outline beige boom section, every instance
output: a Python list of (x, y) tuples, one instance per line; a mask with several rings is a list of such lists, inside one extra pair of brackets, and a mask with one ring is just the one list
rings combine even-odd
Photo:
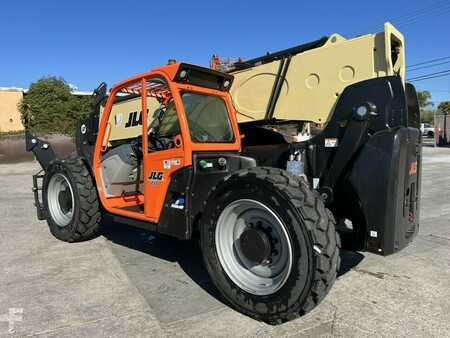
[[(139, 122), (142, 111), (141, 104), (141, 97), (135, 97), (127, 99), (123, 98), (123, 100), (114, 104), (111, 110), (109, 121), (111, 128), (109, 137), (109, 141), (113, 141), (134, 138), (142, 134), (142, 126)], [(159, 103), (155, 97), (148, 97), (147, 101), (147, 105), (149, 113), (149, 120), (150, 122), (154, 111), (159, 107)], [(101, 109), (101, 113), (103, 113), (103, 106)]]
[[(292, 56), (280, 93), (274, 112), (273, 118), (289, 120), (300, 120), (321, 123), (327, 122), (342, 91), (350, 84), (377, 77), (399, 74), (404, 79), (405, 67), (403, 35), (389, 23), (385, 23), (384, 32), (347, 39), (334, 33), (322, 47), (306, 51)], [(276, 79), (280, 61), (275, 61), (259, 65), (243, 70), (232, 72), (235, 78), (230, 92), (237, 112), (239, 122), (244, 122), (264, 119), (271, 91)]]

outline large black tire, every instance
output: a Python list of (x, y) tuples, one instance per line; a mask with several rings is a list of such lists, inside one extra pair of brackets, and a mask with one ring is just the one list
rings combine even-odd
[[(101, 215), (97, 191), (94, 181), (88, 169), (82, 159), (76, 156), (72, 156), (67, 159), (56, 162), (49, 167), (44, 178), (43, 185), (43, 202), (49, 228), (52, 234), (57, 238), (63, 241), (70, 242), (78, 242), (90, 239), (96, 236), (100, 225)], [(55, 208), (55, 200), (50, 196), (55, 189), (50, 187), (52, 179), (62, 181), (67, 187), (70, 185), (67, 195), (73, 192), (70, 202), (61, 202), (59, 195), (57, 202), (73, 206), (66, 206), (66, 213), (61, 220), (60, 211), (56, 211), (51, 212), (50, 207)]]
[[(256, 167), (237, 172), (228, 177), (214, 188), (208, 201), (201, 223), (201, 244), (206, 268), (215, 285), (229, 303), (237, 310), (253, 318), (272, 324), (278, 324), (301, 316), (313, 309), (327, 294), (335, 281), (340, 263), (339, 249), (341, 240), (335, 230), (334, 219), (330, 211), (326, 209), (317, 192), (311, 190), (305, 181), (282, 170), (273, 168)], [(216, 246), (216, 225), (223, 210), (232, 202), (241, 199), (252, 199), (269, 207), (284, 223), (292, 245), (292, 268), (283, 286), (271, 295), (257, 295), (247, 292), (234, 283), (221, 265)]]

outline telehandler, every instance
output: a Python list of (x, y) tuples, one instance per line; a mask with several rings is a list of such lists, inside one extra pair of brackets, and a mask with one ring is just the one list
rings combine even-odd
[(404, 81), (404, 37), (387, 22), (384, 32), (346, 39), (337, 34), (309, 43), (254, 59), (230, 64), (223, 72), (183, 63), (173, 63), (133, 77), (113, 86), (108, 94), (105, 82), (95, 90), (92, 99), (92, 112), (87, 120), (78, 123), (76, 134), (77, 154), (66, 159), (58, 159), (50, 145), (27, 131), (26, 148), (33, 152), (43, 170), (32, 177), (38, 218), (46, 219), (53, 235), (62, 241), (73, 242), (89, 239), (98, 233), (101, 217), (107, 212), (118, 221), (186, 240), (199, 236), (206, 268), (214, 284), (231, 306), (248, 316), (274, 324), (293, 319), (310, 311), (325, 297), (335, 280), (340, 264), (341, 236), (344, 247), (387, 255), (403, 249), (418, 232), (420, 191), (421, 157), (418, 102), (414, 87)]

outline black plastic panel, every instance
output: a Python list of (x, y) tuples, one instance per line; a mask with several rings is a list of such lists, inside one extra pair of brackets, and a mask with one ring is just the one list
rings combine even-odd
[(33, 135), (28, 131), (26, 131), (25, 136), (25, 141), (26, 151), (30, 152), (31, 151), (43, 169), (46, 170), (57, 158), (57, 157), (52, 147), (49, 143), (42, 140), (38, 138)]
[(367, 225), (367, 250), (381, 254), (388, 255), (400, 250), (406, 246), (417, 235), (419, 224), (421, 159), (420, 136), (420, 131), (415, 128), (398, 128), (394, 130), (380, 132), (373, 136), (363, 147), (351, 171), (349, 179), (360, 200), (361, 205)]
[[(181, 239), (189, 239), (192, 235), (194, 224), (203, 211), (209, 194), (212, 188), (216, 185), (226, 176), (238, 170), (256, 166), (256, 163), (254, 159), (242, 156), (236, 153), (202, 153), (193, 153), (193, 163), (192, 167), (184, 168), (177, 172), (172, 176), (170, 185), (166, 197), (158, 228), (158, 232), (172, 236)], [(183, 209), (175, 202), (182, 197), (184, 198)], [(205, 167), (200, 164), (201, 160), (208, 164)], [(220, 163), (219, 159), (225, 159), (225, 165)]]
[[(189, 225), (189, 207), (190, 203), (189, 196), (189, 189), (192, 173), (192, 167), (187, 167), (176, 172), (172, 175), (170, 185), (167, 192), (163, 208), (157, 230), (161, 233), (166, 234), (181, 239), (189, 239), (191, 233)], [(184, 199), (184, 203), (179, 205), (176, 204), (176, 200)]]
[[(212, 188), (218, 184), (224, 177), (238, 170), (256, 166), (256, 161), (252, 158), (242, 156), (236, 153), (195, 153), (193, 156), (193, 169), (194, 167), (190, 196), (191, 221), (193, 222), (203, 211)], [(213, 164), (211, 167), (203, 168), (200, 165), (200, 161), (205, 160)], [(226, 166), (219, 166), (218, 159), (220, 158), (226, 158)]]

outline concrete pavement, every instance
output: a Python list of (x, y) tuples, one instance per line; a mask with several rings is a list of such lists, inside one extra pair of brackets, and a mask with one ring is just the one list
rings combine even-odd
[[(271, 326), (255, 321), (236, 312), (224, 304), (212, 285), (202, 264), (200, 252), (195, 242), (182, 242), (106, 220), (102, 236), (89, 242), (74, 244), (63, 243), (52, 237), (45, 222), (37, 221), (31, 193), (31, 175), (39, 166), (31, 162), (0, 165), (0, 184), (3, 192), (0, 196), (0, 336), (65, 336), (69, 337), (118, 336), (343, 336), (347, 337), (376, 336), (394, 336), (441, 337), (450, 335), (450, 199), (448, 193), (450, 182), (450, 149), (425, 147), (422, 198), (422, 215), (420, 232), (413, 244), (398, 254), (386, 257), (365, 253), (342, 252), (343, 264), (340, 276), (328, 297), (317, 309), (300, 319), (278, 326)], [(22, 309), (22, 313), (10, 314), (9, 309)], [(13, 317), (17, 319), (10, 327), (6, 320)]]

